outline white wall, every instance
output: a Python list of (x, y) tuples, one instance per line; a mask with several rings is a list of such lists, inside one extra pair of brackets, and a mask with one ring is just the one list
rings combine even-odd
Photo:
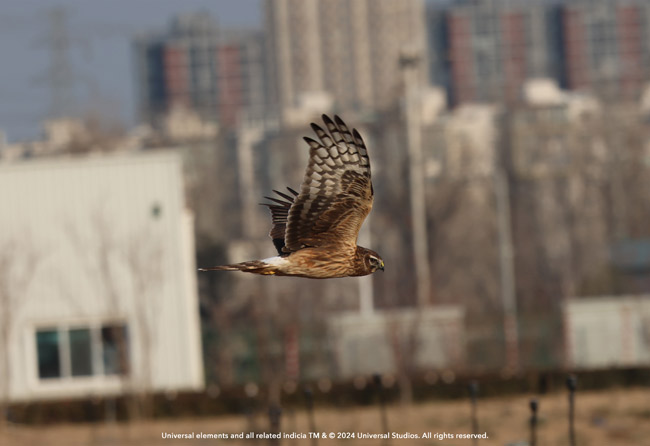
[[(204, 386), (193, 240), (192, 215), (185, 209), (181, 159), (173, 152), (147, 153), (33, 161), (0, 165), (0, 278), (5, 277), (4, 286), (0, 286), (0, 316), (9, 315), (9, 397), (14, 401), (111, 393), (134, 389), (168, 390), (199, 389)], [(69, 328), (93, 328), (94, 344), (101, 343), (97, 329), (110, 322), (128, 325), (130, 373), (124, 377), (95, 374), (83, 377), (39, 378), (36, 342), (36, 330), (55, 326), (64, 332)], [(93, 364), (101, 368), (102, 356), (93, 350)]]

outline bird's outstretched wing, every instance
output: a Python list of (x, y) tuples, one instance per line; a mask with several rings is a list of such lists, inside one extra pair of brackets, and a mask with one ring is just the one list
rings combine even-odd
[(372, 208), (373, 196), (369, 158), (362, 138), (356, 129), (350, 130), (337, 115), (333, 121), (327, 115), (323, 115), (323, 120), (327, 128), (328, 132), (312, 122), (312, 128), (318, 137), (318, 141), (308, 137), (304, 138), (310, 147), (310, 155), (307, 169), (299, 194), (289, 209), (285, 232), (283, 252), (293, 252), (305, 247), (333, 246), (348, 247), (355, 247), (361, 225)]
[(287, 189), (291, 195), (281, 192), (277, 190), (273, 190), (280, 198), (266, 196), (265, 198), (272, 201), (274, 203), (261, 203), (270, 209), (272, 220), (272, 228), (269, 235), (272, 239), (273, 243), (277, 250), (279, 255), (286, 254), (283, 250), (285, 243), (285, 237), (286, 227), (289, 211), (299, 193), (288, 186)]

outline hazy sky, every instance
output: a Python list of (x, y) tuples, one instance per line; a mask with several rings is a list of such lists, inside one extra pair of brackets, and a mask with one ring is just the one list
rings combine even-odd
[(77, 111), (97, 110), (117, 118), (128, 127), (134, 124), (136, 101), (134, 87), (134, 68), (132, 63), (131, 38), (138, 33), (166, 27), (171, 17), (180, 12), (205, 11), (213, 16), (221, 27), (251, 27), (260, 26), (262, 12), (260, 0), (0, 0), (0, 130), (4, 131), (10, 142), (33, 138), (39, 135), (41, 122), (51, 111), (51, 101), (49, 77), (51, 63), (51, 48), (49, 11), (56, 6), (66, 7), (70, 42), (68, 51), (74, 87), (73, 97)]

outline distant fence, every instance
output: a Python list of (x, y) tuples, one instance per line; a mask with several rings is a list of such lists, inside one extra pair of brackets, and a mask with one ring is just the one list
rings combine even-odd
[[(480, 382), (480, 398), (529, 393), (542, 393), (562, 391), (566, 388), (567, 371), (532, 371), (514, 376), (505, 377), (498, 374), (445, 376), (432, 383), (431, 374), (413, 377), (413, 394), (416, 402), (439, 399), (467, 398), (469, 385), (474, 381)], [(201, 393), (195, 392), (153, 395), (153, 418), (180, 417), (195, 417), (228, 414), (267, 413), (268, 389), (262, 386), (254, 397), (248, 396), (243, 385), (217, 391), (213, 388)], [(88, 422), (105, 421), (108, 410), (114, 411), (117, 421), (126, 421), (128, 417), (128, 397), (120, 396), (115, 399), (107, 398), (95, 398), (19, 403), (10, 405), (8, 416), (10, 422), (25, 424), (45, 424), (65, 422)], [(309, 388), (311, 404), (318, 408), (327, 407), (345, 407), (377, 404), (377, 385), (372, 376), (366, 376), (362, 387), (359, 380), (332, 383), (326, 391), (320, 390), (316, 383), (306, 383), (303, 388)], [(628, 368), (591, 371), (582, 371), (576, 374), (581, 390), (601, 389), (616, 386), (650, 386), (650, 368)], [(298, 387), (292, 392), (281, 395), (283, 408), (305, 408), (305, 393)], [(398, 386), (394, 384), (390, 386), (382, 385), (381, 400), (387, 404), (396, 403), (400, 397)]]

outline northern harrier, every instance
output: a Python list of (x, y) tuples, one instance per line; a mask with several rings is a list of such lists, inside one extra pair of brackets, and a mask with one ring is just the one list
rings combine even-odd
[(373, 202), (373, 192), (368, 154), (364, 143), (356, 128), (351, 131), (337, 115), (334, 120), (323, 114), (323, 119), (328, 132), (312, 122), (311, 126), (320, 141), (304, 137), (310, 148), (308, 166), (299, 193), (288, 187), (288, 194), (274, 190), (279, 198), (265, 197), (274, 203), (267, 203), (272, 215), (272, 227), (270, 235), (279, 255), (265, 259), (203, 269), (201, 271), (219, 270), (240, 271), (266, 275), (295, 276), (318, 279), (368, 275), (379, 269), (384, 270), (384, 262), (376, 252), (356, 245), (358, 234), (364, 220), (371, 210)]

